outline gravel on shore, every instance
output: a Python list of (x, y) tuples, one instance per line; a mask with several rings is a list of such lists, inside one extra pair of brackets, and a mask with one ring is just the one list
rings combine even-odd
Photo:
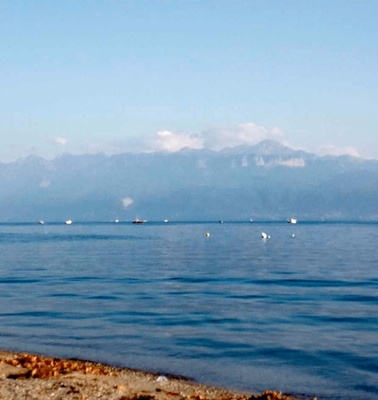
[(55, 358), (32, 354), (4, 351), (0, 351), (0, 400), (45, 400), (49, 399), (80, 400), (104, 399), (109, 400), (294, 400), (294, 398), (275, 391), (266, 391), (261, 394), (253, 394), (202, 385), (184, 378), (157, 374), (125, 368), (119, 368), (98, 363), (80, 360)]

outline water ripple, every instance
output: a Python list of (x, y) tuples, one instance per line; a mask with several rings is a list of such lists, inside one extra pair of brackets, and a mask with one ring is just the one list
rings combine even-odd
[[(251, 224), (197, 224), (151, 224), (136, 228), (130, 224), (79, 224), (68, 227), (60, 225), (1, 225), (0, 240), (0, 339), (2, 348), (97, 360), (131, 367), (152, 369), (192, 376), (203, 382), (230, 386), (253, 391), (274, 387), (285, 392), (311, 394), (321, 399), (351, 398), (356, 399), (378, 399), (378, 318), (377, 314), (378, 296), (377, 258), (375, 254), (376, 224), (304, 224), (293, 227), (286, 224), (269, 224), (270, 241), (263, 242), (260, 237), (262, 227)], [(211, 230), (211, 237), (207, 239), (203, 233)], [(296, 234), (295, 240), (291, 237), (293, 228)]]

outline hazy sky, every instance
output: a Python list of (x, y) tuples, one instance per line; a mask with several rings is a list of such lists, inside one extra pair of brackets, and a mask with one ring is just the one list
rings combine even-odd
[(0, 0), (0, 161), (7, 162), (31, 153), (50, 158), (64, 152), (72, 153), (177, 150), (186, 146), (197, 148), (209, 147), (214, 149), (246, 143), (254, 143), (265, 138), (274, 138), (293, 147), (321, 153), (345, 153), (378, 158), (378, 0), (208, 0), (67, 0), (63, 1), (39, 0)]

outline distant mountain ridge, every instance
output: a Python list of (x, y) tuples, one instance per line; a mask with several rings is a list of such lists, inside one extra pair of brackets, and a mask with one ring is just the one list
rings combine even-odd
[(50, 161), (32, 155), (8, 164), (0, 163), (0, 221), (36, 221), (40, 219), (58, 221), (67, 219), (96, 221), (116, 219), (131, 220), (137, 217), (151, 220), (250, 219), (282, 220), (291, 217), (302, 219), (359, 219), (378, 220), (378, 161), (345, 156), (330, 156), (322, 157), (300, 150), (294, 150), (273, 140), (267, 140), (252, 146), (239, 146), (218, 151), (185, 149), (175, 153), (123, 154), (108, 156), (103, 154), (91, 155), (62, 155)]

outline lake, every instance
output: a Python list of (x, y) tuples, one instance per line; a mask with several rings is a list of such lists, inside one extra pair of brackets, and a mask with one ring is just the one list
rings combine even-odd
[[(0, 224), (0, 347), (4, 349), (40, 353), (47, 355), (88, 359), (128, 367), (188, 376), (200, 382), (257, 392), (267, 389), (281, 390), (286, 393), (315, 396), (319, 399), (378, 399), (378, 223), (299, 222), (295, 225), (277, 222), (156, 222), (134, 225), (129, 222), (111, 223), (76, 223), (69, 226), (60, 223), (32, 224)], [(260, 232), (266, 232), (272, 238), (263, 240)]]

